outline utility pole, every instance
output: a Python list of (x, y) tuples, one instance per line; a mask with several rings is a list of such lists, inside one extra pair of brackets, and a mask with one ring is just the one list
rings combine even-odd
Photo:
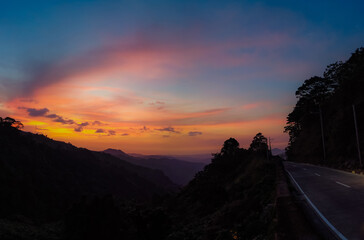
[(323, 148), (323, 152), (324, 162), (326, 162), (326, 157), (325, 144), (324, 135), (323, 120), (321, 106), (319, 106), (320, 119), (321, 127), (322, 142)]
[(354, 122), (356, 134), (357, 147), (359, 160), (360, 168), (362, 168), (362, 163), (361, 154), (359, 142), (359, 137), (357, 124), (356, 113), (355, 106), (354, 104), (352, 105), (353, 111)]
[(269, 160), (269, 153), (268, 140), (269, 139), (265, 138), (267, 147), (266, 156), (267, 154), (267, 160)]
[(271, 138), (269, 136), (269, 144), (270, 154), (272, 157), (272, 153), (271, 142)]

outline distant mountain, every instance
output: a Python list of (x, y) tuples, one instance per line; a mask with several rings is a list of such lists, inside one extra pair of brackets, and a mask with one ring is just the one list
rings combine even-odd
[(1, 191), (0, 206), (0, 217), (15, 214), (19, 214), (33, 218), (50, 219), (57, 219), (75, 202), (83, 196), (101, 196), (110, 194), (120, 199), (135, 199), (146, 200), (157, 194), (158, 195), (176, 190), (177, 186), (159, 170), (138, 166), (122, 160), (109, 154), (91, 151), (83, 148), (78, 148), (70, 144), (53, 140), (45, 136), (24, 132), (14, 129), (4, 131), (0, 128), (0, 187)]
[(184, 161), (190, 162), (194, 162), (207, 164), (211, 163), (212, 154), (199, 154), (181, 155), (146, 155), (134, 153), (129, 153), (127, 154), (134, 157), (147, 158), (172, 158)]
[(134, 156), (131, 156), (120, 150), (112, 149), (108, 149), (103, 151), (104, 152), (119, 158), (125, 161), (142, 166), (154, 169), (158, 169), (162, 171), (174, 182), (180, 185), (185, 185), (194, 177), (197, 172), (201, 171), (206, 164), (205, 163), (184, 161), (171, 157), (154, 155), (152, 156), (138, 154), (134, 154)]
[(272, 155), (274, 156), (278, 156), (284, 159), (286, 159), (286, 155), (285, 150), (284, 150), (277, 148), (273, 148), (272, 151)]

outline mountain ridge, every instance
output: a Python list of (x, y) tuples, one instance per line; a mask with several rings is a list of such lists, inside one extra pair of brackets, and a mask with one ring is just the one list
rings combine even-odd
[[(129, 199), (144, 200), (149, 199), (156, 195), (160, 195), (176, 191), (178, 186), (171, 181), (162, 171), (135, 165), (105, 153), (96, 152), (83, 148), (78, 148), (69, 143), (53, 140), (43, 135), (26, 132), (15, 129), (6, 130), (1, 129), (0, 140), (1, 145), (0, 152), (0, 174), (1, 178), (0, 185), (3, 192), (0, 209), (0, 217), (15, 213), (34, 218), (47, 219), (58, 219), (61, 213), (66, 211), (72, 204), (83, 196), (95, 196), (112, 195), (121, 199)], [(27, 199), (27, 205), (22, 202), (22, 198)]]
[(127, 154), (121, 150), (108, 148), (102, 152), (110, 154), (123, 160), (135, 164), (146, 167), (163, 171), (165, 175), (171, 179), (174, 183), (181, 185), (186, 185), (194, 177), (197, 172), (201, 171), (206, 164), (202, 163), (192, 162), (185, 161), (169, 157), (160, 156), (156, 155), (152, 157), (153, 156), (147, 156), (144, 158), (131, 156)]

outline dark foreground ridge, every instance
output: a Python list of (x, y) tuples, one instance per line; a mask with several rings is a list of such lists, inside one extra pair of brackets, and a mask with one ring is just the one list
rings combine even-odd
[(134, 165), (114, 157), (108, 154), (96, 152), (74, 146), (63, 142), (55, 141), (44, 136), (21, 131), (14, 127), (0, 126), (0, 175), (1, 179), (0, 184), (1, 193), (0, 206), (0, 216), (9, 219), (22, 219), (26, 222), (31, 219), (40, 222), (47, 222), (61, 219), (74, 203), (85, 197), (92, 198), (96, 196), (102, 197), (111, 195), (118, 199), (128, 199), (145, 200), (150, 199), (154, 196), (163, 195), (178, 189), (178, 187), (160, 171)]
[(274, 211), (276, 166), (275, 161), (266, 159), (267, 146), (261, 133), (255, 137), (249, 150), (239, 148), (239, 143), (234, 139), (227, 140), (220, 152), (214, 155), (211, 163), (198, 173), (190, 183), (177, 193), (173, 193), (175, 185), (159, 171), (132, 165), (108, 154), (95, 152), (75, 147), (69, 144), (52, 140), (44, 136), (23, 132), (14, 127), (2, 127), (0, 138), (1, 147), (0, 152), (0, 183), (2, 191), (0, 209), (0, 239), (110, 239), (128, 239), (132, 240), (165, 239), (171, 240), (194, 239), (273, 239), (275, 234)]

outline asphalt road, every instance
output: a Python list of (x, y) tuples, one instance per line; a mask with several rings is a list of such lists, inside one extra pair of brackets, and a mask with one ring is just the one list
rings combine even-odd
[(364, 176), (362, 176), (346, 172), (307, 164), (303, 164), (288, 162), (284, 162), (285, 169), (294, 179), (312, 203), (328, 222), (330, 224), (340, 233), (347, 239), (364, 239)]

